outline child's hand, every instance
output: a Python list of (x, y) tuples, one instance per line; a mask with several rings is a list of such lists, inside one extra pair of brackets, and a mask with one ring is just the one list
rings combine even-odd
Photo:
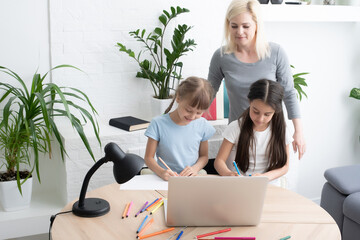
[(179, 176), (177, 173), (170, 170), (164, 169), (159, 176), (160, 176), (163, 180), (168, 181), (171, 176)]
[(192, 167), (188, 166), (187, 167), (183, 169), (183, 170), (180, 174), (180, 176), (196, 176), (198, 172)]
[(236, 172), (231, 172), (233, 171), (229, 172), (230, 173), (225, 176), (238, 176), (240, 175)]

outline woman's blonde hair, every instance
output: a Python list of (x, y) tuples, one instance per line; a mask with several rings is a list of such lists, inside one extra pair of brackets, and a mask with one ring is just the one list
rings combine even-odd
[(165, 113), (168, 113), (171, 109), (177, 97), (180, 101), (184, 100), (188, 101), (188, 104), (192, 107), (203, 110), (207, 110), (210, 106), (212, 99), (213, 94), (214, 96), (214, 91), (209, 81), (202, 78), (191, 76), (193, 77), (189, 77), (180, 83), (178, 87), (171, 103), (167, 109), (166, 109)]
[(269, 45), (265, 38), (264, 25), (262, 20), (260, 3), (256, 0), (233, 0), (230, 4), (228, 8), (226, 14), (224, 30), (225, 29), (224, 37), (226, 42), (224, 53), (228, 54), (234, 52), (236, 49), (236, 45), (231, 37), (230, 30), (230, 20), (240, 14), (247, 12), (251, 14), (253, 20), (256, 24), (256, 32), (255, 39), (256, 41), (255, 46), (257, 55), (260, 60), (266, 57), (270, 56), (270, 50)]

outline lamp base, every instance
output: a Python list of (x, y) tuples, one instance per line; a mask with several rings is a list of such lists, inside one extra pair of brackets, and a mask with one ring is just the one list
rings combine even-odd
[(81, 207), (79, 207), (79, 201), (78, 201), (73, 204), (72, 213), (76, 215), (82, 217), (96, 217), (104, 215), (110, 211), (110, 206), (108, 202), (106, 200), (98, 198), (88, 198), (84, 199), (84, 205)]

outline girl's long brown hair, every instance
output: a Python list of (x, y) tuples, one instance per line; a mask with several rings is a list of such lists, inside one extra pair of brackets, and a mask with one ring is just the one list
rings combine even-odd
[(199, 109), (204, 110), (208, 109), (210, 105), (212, 100), (212, 96), (214, 95), (214, 91), (209, 81), (202, 78), (191, 76), (193, 77), (189, 77), (180, 83), (178, 87), (171, 103), (167, 109), (166, 108), (165, 114), (170, 111), (177, 97), (181, 100), (185, 100), (189, 101), (189, 106)]
[[(272, 107), (275, 111), (270, 123), (271, 125), (271, 135), (269, 143), (266, 149), (266, 154), (269, 160), (267, 172), (268, 171), (283, 167), (287, 161), (285, 137), (286, 126), (282, 106), (282, 101), (284, 94), (284, 89), (279, 83), (269, 80), (263, 79), (255, 82), (250, 86), (250, 90), (248, 96), (250, 102), (256, 99), (260, 100)], [(254, 155), (255, 163), (256, 164), (255, 154), (256, 150), (254, 136), (253, 123), (250, 117), (250, 108), (247, 108), (238, 120), (240, 131), (235, 161), (242, 172), (246, 172), (249, 168), (250, 153)]]

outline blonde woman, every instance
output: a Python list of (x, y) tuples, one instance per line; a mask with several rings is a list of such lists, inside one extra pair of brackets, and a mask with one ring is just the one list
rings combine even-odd
[(249, 106), (249, 102), (247, 96), (251, 84), (260, 79), (267, 79), (279, 82), (284, 88), (284, 100), (288, 114), (288, 118), (292, 120), (294, 126), (293, 145), (294, 152), (298, 151), (300, 160), (306, 149), (306, 145), (303, 133), (299, 103), (296, 97), (290, 65), (286, 54), (279, 44), (267, 42), (264, 35), (264, 27), (262, 22), (260, 5), (258, 0), (233, 0), (230, 4), (226, 13), (225, 26), (225, 38), (226, 44), (214, 52), (210, 65), (208, 79), (217, 93), (223, 78), (224, 79), (229, 98), (229, 122), (236, 121)]

